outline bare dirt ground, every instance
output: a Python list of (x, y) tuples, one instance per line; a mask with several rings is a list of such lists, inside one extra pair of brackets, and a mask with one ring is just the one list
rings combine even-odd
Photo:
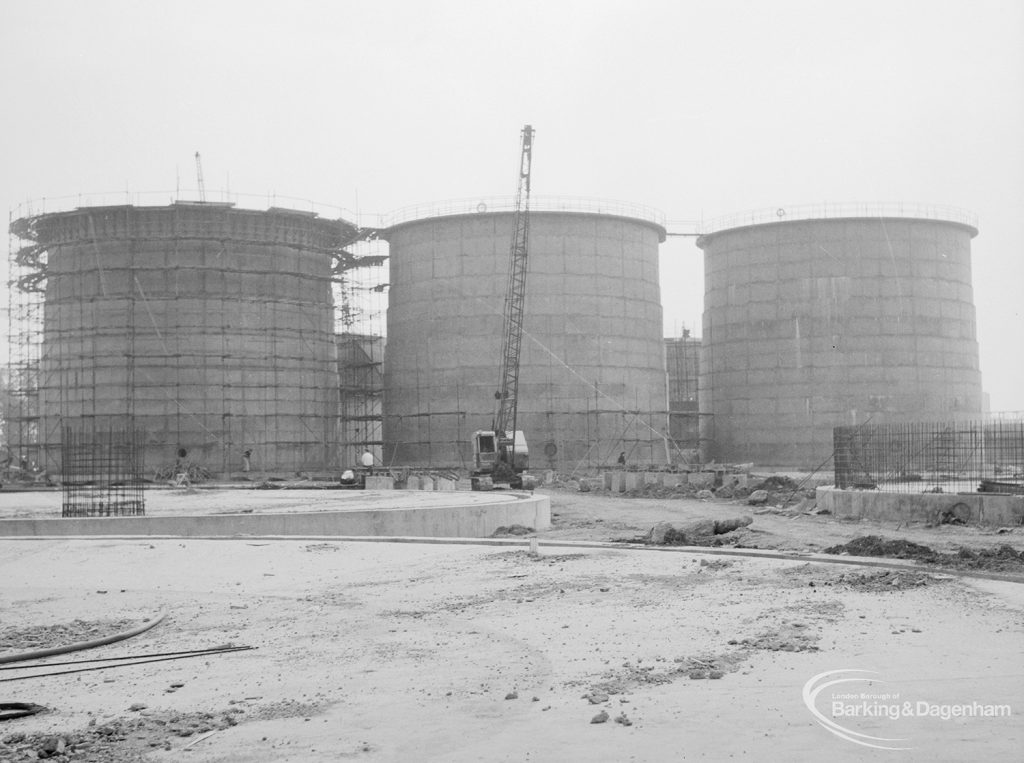
[(775, 513), (777, 509), (749, 506), (745, 499), (732, 500), (683, 498), (659, 499), (626, 496), (600, 491), (581, 493), (571, 489), (544, 489), (551, 499), (552, 529), (544, 537), (572, 540), (625, 541), (644, 534), (657, 522), (686, 522), (709, 517), (720, 519), (746, 515), (754, 517), (753, 525), (729, 534), (728, 544), (748, 547), (802, 552), (817, 551), (867, 535), (877, 535), (916, 542), (942, 552), (953, 552), (962, 547), (985, 549), (1005, 544), (1024, 551), (1024, 528), (992, 528), (947, 524), (932, 527), (869, 520), (839, 521), (828, 515), (817, 515), (794, 511)]
[[(566, 549), (544, 545), (556, 540), (618, 540), (643, 534), (656, 522), (749, 514), (743, 503), (640, 499), (551, 489), (554, 528), (542, 534), (539, 557), (522, 548), (303, 540), (174, 540), (116, 539), (0, 540), (0, 655), (109, 633), (166, 611), (166, 621), (132, 640), (41, 662), (177, 652), (233, 644), (256, 649), (144, 664), (96, 663), (0, 671), (0, 702), (32, 702), (50, 708), (43, 714), (0, 723), (0, 760), (27, 761), (49, 756), (66, 761), (460, 761), (865, 760), (1018, 760), (1024, 742), (1024, 585), (964, 578), (925, 567), (895, 570), (618, 547)], [(743, 545), (805, 552), (872, 535), (911, 540), (941, 551), (1021, 543), (1021, 529), (1005, 533), (954, 526), (904, 528), (765, 513), (740, 532)], [(860, 737), (841, 738), (818, 723), (801, 694), (818, 674), (851, 670), (872, 681), (833, 688), (899, 694), (911, 714), (835, 719)], [(967, 717), (939, 711), (972, 703), (1010, 708), (998, 717)], [(32, 678), (37, 673), (112, 665), (102, 670)], [(816, 704), (828, 717), (832, 698), (823, 693)], [(863, 746), (860, 742), (907, 749), (892, 751)]]

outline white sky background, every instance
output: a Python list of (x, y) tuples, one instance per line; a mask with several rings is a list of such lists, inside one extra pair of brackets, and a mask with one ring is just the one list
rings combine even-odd
[[(195, 188), (194, 151), (201, 151), (209, 199), (220, 189), (306, 198), (371, 214), (421, 202), (514, 192), (521, 125), (535, 126), (534, 193), (623, 199), (663, 209), (670, 220), (708, 219), (753, 208), (842, 201), (905, 201), (961, 206), (979, 214), (981, 234), (973, 241), (974, 277), (983, 377), (994, 411), (1024, 409), (1024, 2), (984, 0), (857, 0), (742, 2), (477, 1), (257, 2), (252, 0), (149, 2), (0, 1), (0, 208), (9, 209), (30, 198), (108, 191), (173, 191), (179, 174), (183, 188)], [(691, 239), (674, 238), (662, 246), (662, 282), (666, 335), (677, 335), (684, 324), (699, 334), (703, 285), (701, 255)]]

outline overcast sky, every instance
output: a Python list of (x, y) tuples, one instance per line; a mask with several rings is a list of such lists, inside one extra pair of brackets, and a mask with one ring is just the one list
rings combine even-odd
[[(534, 193), (620, 199), (657, 206), (672, 220), (708, 219), (752, 208), (844, 201), (903, 201), (960, 206), (978, 213), (981, 233), (973, 242), (974, 278), (983, 379), (995, 410), (1024, 410), (1024, 4), (1019, 0), (672, 2), (543, 1), (259, 2), (253, 0), (148, 2), (4, 0), (0, 3), (0, 84), (4, 106), (0, 123), (0, 207), (11, 209), (28, 199), (110, 191), (166, 191), (195, 186), (194, 151), (201, 151), (209, 196), (221, 189), (307, 198), (370, 215), (421, 202), (514, 192), (520, 128), (527, 122), (535, 126)], [(692, 239), (674, 238), (661, 247), (666, 334), (676, 335), (683, 325), (700, 331), (703, 260)]]

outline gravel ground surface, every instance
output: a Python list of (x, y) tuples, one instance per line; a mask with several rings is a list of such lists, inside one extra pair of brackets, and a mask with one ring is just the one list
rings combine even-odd
[(753, 516), (753, 525), (722, 538), (731, 545), (798, 552), (817, 551), (869, 535), (915, 542), (939, 552), (953, 553), (964, 547), (975, 549), (989, 549), (1005, 545), (1024, 552), (1024, 527), (994, 528), (946, 524), (933, 527), (870, 520), (838, 521), (829, 515), (811, 514), (796, 510), (796, 504), (786, 509), (752, 507), (743, 499), (723, 499), (699, 500), (691, 497), (668, 499), (629, 497), (601, 491), (579, 492), (569, 489), (544, 489), (551, 499), (552, 529), (544, 537), (572, 540), (626, 541), (642, 535), (658, 522), (686, 522), (707, 518), (720, 519)]
[[(621, 540), (644, 534), (655, 522), (737, 517), (751, 512), (742, 502), (631, 498), (551, 489), (555, 523), (533, 557), (524, 548), (300, 540), (0, 540), (0, 655), (136, 626), (165, 610), (165, 622), (128, 641), (41, 661), (47, 667), (0, 670), (0, 702), (38, 703), (46, 713), (0, 723), (0, 760), (137, 761), (459, 761), (866, 760), (1015, 760), (1024, 745), (1024, 585), (966, 578), (922, 565), (896, 570), (639, 548), (570, 549), (545, 546), (556, 539)], [(946, 554), (961, 548), (1023, 547), (1021, 533), (950, 526), (907, 528), (766, 513), (734, 534), (759, 547), (814, 552), (866, 536), (909, 540)], [(831, 695), (839, 690), (894, 695), (935, 715), (833, 717)], [(802, 695), (816, 676), (832, 673), (872, 681), (829, 688), (810, 704), (851, 732), (894, 742), (838, 737), (817, 720)], [(209, 649), (230, 644), (256, 648), (138, 664), (117, 661), (59, 666), (57, 662)], [(999, 717), (941, 716), (941, 709), (973, 704), (1011, 708)], [(35, 674), (101, 666), (105, 669), (36, 678)], [(908, 749), (892, 751), (863, 746), (864, 742)], [(252, 496), (227, 496), (241, 506)]]

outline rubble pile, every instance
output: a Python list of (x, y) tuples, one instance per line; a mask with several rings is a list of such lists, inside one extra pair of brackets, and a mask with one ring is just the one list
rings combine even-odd
[(68, 623), (22, 627), (10, 626), (0, 630), (0, 653), (5, 651), (18, 652), (56, 647), (83, 641), (89, 641), (110, 636), (126, 630), (139, 622), (125, 619), (111, 620), (85, 620), (77, 619)]
[(710, 545), (716, 536), (726, 534), (751, 525), (753, 520), (749, 515), (734, 518), (718, 519), (704, 519), (685, 523), (667, 522), (660, 522), (651, 528), (646, 535), (633, 540), (649, 545)]
[(802, 622), (795, 621), (783, 623), (779, 628), (766, 631), (755, 637), (729, 641), (729, 645), (738, 645), (754, 649), (768, 651), (786, 651), (791, 652), (820, 651), (817, 643), (820, 639), (820, 634), (810, 631), (808, 624)]
[(902, 539), (893, 540), (871, 535), (856, 538), (847, 543), (826, 548), (823, 553), (839, 555), (909, 559), (926, 564), (955, 569), (978, 570), (997, 572), (1024, 573), (1024, 553), (1004, 544), (993, 548), (977, 550), (961, 547), (954, 553), (940, 553), (929, 547)]

